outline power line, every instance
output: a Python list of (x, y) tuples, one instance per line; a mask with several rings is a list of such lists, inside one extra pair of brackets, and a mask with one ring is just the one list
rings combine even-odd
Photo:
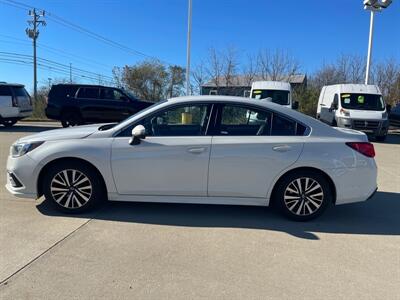
[[(87, 65), (92, 67), (95, 66), (97, 67), (102, 66), (102, 69), (107, 69), (107, 72), (115, 66), (108, 65), (90, 58), (79, 55), (57, 48), (41, 43), (37, 42), (37, 47), (49, 52), (53, 53), (59, 56), (66, 57), (80, 63), (81, 64)], [(0, 34), (0, 37), (3, 37), (7, 39), (16, 40), (12, 42), (4, 40), (0, 40), (0, 42), (13, 43), (29, 44), (30, 45), (31, 43), (25, 40), (2, 34)]]
[[(37, 65), (39, 69), (50, 71), (59, 74), (66, 76), (70, 75), (69, 74), (69, 71), (51, 66), (42, 63), (38, 63)], [(21, 59), (1, 58), (0, 56), (0, 62), (5, 63), (16, 65), (30, 66), (34, 63), (32, 61), (28, 61)], [(75, 78), (77, 77), (82, 78), (96, 82), (100, 81), (108, 85), (115, 85), (115, 82), (102, 79), (104, 78), (102, 77), (93, 77), (85, 75), (79, 74), (75, 74), (74, 77)]]
[[(79, 68), (73, 68), (74, 74), (81, 77), (85, 77), (93, 79), (97, 79), (100, 78), (108, 80), (109, 82), (113, 82), (114, 78), (110, 76), (86, 70)], [(70, 65), (67, 65), (54, 61), (38, 57), (38, 60), (41, 65), (61, 71), (70, 72)], [(28, 63), (32, 63), (32, 56), (28, 55), (10, 52), (0, 52), (0, 56), (4, 58), (10, 59), (14, 59)]]
[[(108, 38), (94, 32), (74, 23), (63, 18), (53, 13), (46, 11), (46, 16), (54, 22), (73, 30), (77, 31), (90, 37), (101, 42), (125, 52), (144, 57), (157, 60), (164, 63), (168, 65), (175, 65), (168, 62), (160, 59), (154, 56), (146, 54), (140, 51), (131, 48), (118, 42), (116, 42)], [(6, 4), (9, 4), (25, 10), (32, 9), (33, 7), (24, 3), (12, 0), (0, 0), (1, 1)]]

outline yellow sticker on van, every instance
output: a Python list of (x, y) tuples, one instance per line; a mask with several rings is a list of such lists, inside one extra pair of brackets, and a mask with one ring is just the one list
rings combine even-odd
[(263, 92), (260, 90), (255, 90), (254, 89), (253, 94), (260, 94)]
[(342, 94), (341, 97), (344, 98), (349, 98), (350, 96), (350, 94)]

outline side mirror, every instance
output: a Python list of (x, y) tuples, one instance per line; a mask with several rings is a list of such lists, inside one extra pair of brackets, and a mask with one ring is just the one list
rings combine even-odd
[(299, 102), (297, 101), (293, 101), (292, 105), (292, 109), (297, 110), (299, 109)]
[(393, 107), (389, 104), (387, 104), (386, 107), (387, 112), (390, 113), (392, 108)]
[(129, 142), (130, 145), (138, 145), (142, 139), (145, 139), (145, 127), (142, 125), (136, 125), (132, 130), (132, 137)]

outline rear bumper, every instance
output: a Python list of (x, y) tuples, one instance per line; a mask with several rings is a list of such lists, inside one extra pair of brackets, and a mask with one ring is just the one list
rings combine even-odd
[(5, 111), (0, 114), (0, 120), (7, 120), (5, 121), (12, 120), (19, 120), (32, 115), (32, 108), (28, 108), (12, 107), (13, 108), (9, 108)]
[(373, 196), (377, 189), (377, 170), (375, 162), (373, 161), (372, 165), (363, 167), (351, 168), (345, 168), (325, 170), (328, 175), (330, 176), (334, 183), (336, 188), (336, 205), (366, 201)]

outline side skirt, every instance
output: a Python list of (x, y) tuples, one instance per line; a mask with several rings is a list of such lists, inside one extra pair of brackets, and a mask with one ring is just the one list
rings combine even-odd
[(232, 205), (240, 205), (263, 206), (268, 206), (269, 201), (265, 198), (253, 198), (231, 197), (201, 197), (179, 196), (165, 196), (131, 195), (122, 195), (113, 193), (109, 193), (107, 198), (111, 201), (138, 202), (147, 202), (170, 203), (175, 203), (198, 204), (209, 204)]

